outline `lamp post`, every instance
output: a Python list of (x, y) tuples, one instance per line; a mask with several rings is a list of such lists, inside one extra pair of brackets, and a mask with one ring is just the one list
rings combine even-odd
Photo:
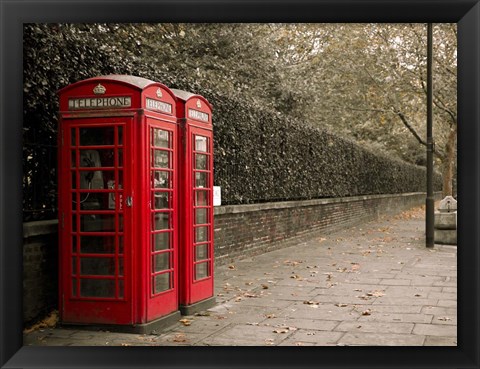
[(433, 248), (434, 244), (434, 207), (433, 184), (433, 161), (434, 143), (432, 135), (433, 116), (432, 112), (433, 108), (433, 80), (432, 75), (433, 53), (433, 49), (432, 45), (433, 41), (432, 23), (428, 23), (427, 28), (427, 186), (426, 209), (426, 247)]

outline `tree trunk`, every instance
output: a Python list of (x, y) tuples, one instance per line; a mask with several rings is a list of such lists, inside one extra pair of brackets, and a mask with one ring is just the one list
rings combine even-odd
[(446, 147), (446, 152), (445, 159), (443, 163), (443, 177), (442, 196), (453, 196), (453, 183), (455, 163), (456, 143), (457, 127), (455, 124), (451, 129), (447, 140)]

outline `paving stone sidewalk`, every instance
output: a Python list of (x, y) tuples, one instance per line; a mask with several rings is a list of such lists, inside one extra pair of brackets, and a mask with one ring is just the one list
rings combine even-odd
[(317, 235), (296, 245), (215, 268), (217, 306), (194, 316), (187, 316), (167, 330), (151, 335), (141, 335), (56, 328), (38, 330), (24, 335), (24, 345), (99, 346), (229, 345), (282, 346), (349, 346), (353, 345), (408, 346), (457, 346), (457, 248), (453, 246), (437, 245), (432, 249), (425, 248), (424, 227), (424, 209), (416, 208), (404, 213), (325, 235)]

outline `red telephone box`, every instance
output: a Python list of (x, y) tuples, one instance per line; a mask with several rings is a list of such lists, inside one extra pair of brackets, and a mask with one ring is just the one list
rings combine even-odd
[(180, 311), (186, 316), (215, 305), (213, 268), (214, 252), (213, 222), (213, 133), (211, 105), (204, 97), (180, 90), (172, 89), (177, 99), (177, 115), (180, 128), (179, 141), (180, 183), (179, 214), (180, 224), (179, 231), (180, 253)]
[(177, 169), (177, 136), (176, 101), (172, 92), (162, 84), (138, 77), (111, 75), (88, 79), (69, 85), (60, 91), (59, 162), (59, 243), (60, 277), (59, 299), (61, 321), (66, 324), (108, 325), (120, 330), (144, 333), (168, 324), (179, 318), (178, 303)]

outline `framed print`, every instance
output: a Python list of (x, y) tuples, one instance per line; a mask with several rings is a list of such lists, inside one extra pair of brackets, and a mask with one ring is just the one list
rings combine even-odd
[[(431, 0), (427, 1), (399, 0), (370, 1), (366, 0), (274, 0), (244, 1), (228, 0), (74, 1), (18, 1), (0, 0), (1, 28), (0, 63), (0, 292), (0, 368), (117, 368), (370, 368), (479, 368), (479, 264), (480, 120), (480, 5), (477, 0)], [(85, 23), (410, 23), (456, 23), (458, 34), (458, 152), (458, 344), (451, 347), (386, 347), (382, 346), (300, 347), (163, 346), (147, 347), (55, 347), (23, 346), (22, 332), (23, 328), (22, 298), (23, 290), (22, 172), (24, 167), (22, 149), (22, 126), (24, 119), (23, 38), (24, 24)], [(118, 144), (132, 132), (123, 129), (124, 124), (111, 117), (112, 149), (115, 164), (109, 188), (95, 188), (99, 194), (110, 189), (105, 207), (96, 215), (109, 212), (118, 217), (124, 210), (115, 201), (115, 194), (122, 195), (131, 185), (127, 180), (124, 188), (118, 185), (119, 174), (134, 168), (120, 163), (119, 156), (128, 157), (127, 146)], [(192, 164), (192, 194), (213, 193), (212, 166), (213, 137), (195, 126), (190, 138), (196, 145), (190, 156), (205, 162)], [(172, 261), (170, 243), (168, 227), (158, 225), (148, 234), (149, 242), (158, 242), (158, 249), (151, 251), (155, 272), (149, 290), (156, 296), (169, 289), (176, 281), (173, 277), (161, 278), (169, 273)], [(158, 175), (157, 182), (166, 179), (174, 167), (169, 164), (169, 156), (174, 144), (169, 141), (174, 131), (164, 123), (149, 121), (152, 137), (143, 142), (158, 158), (158, 164), (148, 168)], [(196, 253), (190, 262), (198, 267), (192, 280), (210, 281), (213, 231), (211, 226), (203, 236), (193, 235)], [(99, 298), (112, 297), (122, 301), (131, 290), (123, 286), (125, 267), (116, 265), (117, 271), (113, 278), (96, 276), (84, 279), (109, 284), (111, 279), (112, 292)], [(172, 189), (167, 186), (155, 188), (155, 179), (149, 178), (145, 184), (154, 183), (151, 197), (158, 208), (152, 211), (154, 225), (158, 216), (168, 214), (173, 197), (168, 197)], [(191, 208), (197, 211), (190, 222), (199, 229), (213, 222), (213, 196), (209, 204), (204, 196)], [(65, 156), (75, 155), (75, 166), (66, 168), (78, 176), (87, 170), (78, 167), (81, 148), (79, 127), (72, 125)], [(196, 99), (196, 125), (215, 120), (215, 109), (205, 109), (206, 100)], [(73, 277), (66, 282), (76, 297), (82, 297), (79, 291), (82, 278)], [(159, 85), (149, 98), (158, 106), (167, 90)], [(81, 187), (80, 178), (69, 179), (65, 183), (79, 186), (73, 190), (79, 200), (86, 189)], [(124, 245), (116, 231), (112, 243), (118, 249)], [(132, 312), (129, 307), (118, 312), (125, 321)], [(81, 91), (74, 104), (88, 104)], [(113, 262), (126, 261), (127, 256), (117, 252)], [(120, 103), (130, 108), (130, 98), (122, 95)], [(209, 284), (204, 296), (211, 296), (213, 287)], [(86, 236), (97, 237), (94, 228)], [(102, 93), (103, 86), (96, 86), (96, 93)], [(203, 289), (191, 290), (202, 296)], [(95, 259), (103, 261), (108, 258), (104, 255)], [(63, 54), (54, 57), (62, 58), (70, 56)], [(75, 210), (80, 214), (79, 204)]]

